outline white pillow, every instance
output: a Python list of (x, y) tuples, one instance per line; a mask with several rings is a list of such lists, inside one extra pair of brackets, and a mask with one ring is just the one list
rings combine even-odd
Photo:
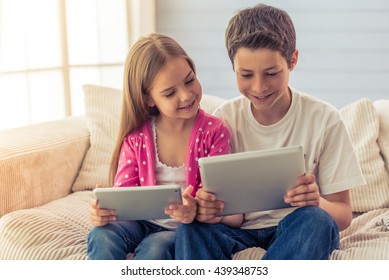
[(377, 110), (379, 115), (380, 125), (379, 131), (378, 144), (381, 150), (381, 153), (385, 161), (387, 171), (389, 172), (389, 100), (378, 100), (374, 102), (374, 105)]
[(384, 161), (380, 153), (380, 148), (377, 143), (379, 135), (379, 119), (378, 114), (373, 104), (370, 100), (363, 98), (344, 107), (340, 112), (343, 118), (353, 144), (361, 169), (366, 181), (366, 186), (357, 187), (350, 190), (350, 194), (353, 212), (364, 212), (376, 209), (384, 208), (389, 206), (389, 178), (385, 166)]
[(72, 188), (73, 192), (91, 189), (95, 188), (96, 183), (108, 187), (109, 185), (109, 167), (118, 131), (121, 106), (121, 90), (111, 88), (92, 85), (84, 85), (83, 89), (85, 97), (85, 113), (87, 125), (90, 132), (90, 147), (86, 154), (81, 168)]
[(211, 95), (207, 95), (203, 94), (200, 104), (200, 107), (206, 112), (210, 114), (212, 114), (218, 106), (222, 104), (226, 99), (219, 97)]

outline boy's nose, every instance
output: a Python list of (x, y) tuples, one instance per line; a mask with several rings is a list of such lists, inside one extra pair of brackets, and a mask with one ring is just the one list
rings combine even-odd
[(266, 83), (263, 78), (258, 75), (253, 79), (251, 86), (252, 91), (257, 92), (255, 93), (261, 94), (261, 93), (266, 91), (268, 88), (266, 84)]

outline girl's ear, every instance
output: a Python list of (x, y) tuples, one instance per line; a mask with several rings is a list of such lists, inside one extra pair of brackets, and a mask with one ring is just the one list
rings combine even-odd
[(292, 71), (295, 67), (298, 61), (298, 50), (296, 49), (293, 53), (291, 58), (289, 70)]
[(150, 107), (154, 107), (155, 105), (155, 103), (150, 95), (149, 95), (145, 98), (147, 98), (147, 105)]

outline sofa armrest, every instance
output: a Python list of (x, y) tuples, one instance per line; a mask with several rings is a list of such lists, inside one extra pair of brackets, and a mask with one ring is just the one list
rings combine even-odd
[(71, 187), (81, 165), (86, 152), (89, 146), (89, 132), (83, 117), (75, 117), (18, 128), (0, 131), (0, 217), (12, 211), (40, 206), (48, 202), (68, 195), (71, 191)]

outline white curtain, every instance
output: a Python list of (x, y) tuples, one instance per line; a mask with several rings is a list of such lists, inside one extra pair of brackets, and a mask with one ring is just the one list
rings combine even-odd
[(0, 0), (0, 130), (20, 126), (63, 118), (67, 116), (84, 114), (83, 103), (82, 85), (88, 83), (121, 88), (123, 75), (123, 65), (132, 40), (130, 0), (17, 0)]

